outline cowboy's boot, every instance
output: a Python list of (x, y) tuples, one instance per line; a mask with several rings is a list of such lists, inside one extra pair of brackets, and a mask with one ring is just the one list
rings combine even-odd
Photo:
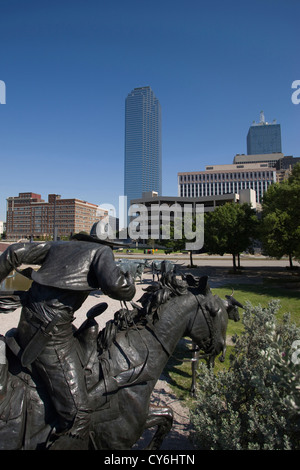
[(74, 422), (71, 428), (61, 433), (57, 434), (53, 434), (50, 439), (51, 442), (48, 446), (48, 450), (89, 450), (89, 437), (90, 415), (90, 411), (85, 411), (79, 410), (76, 415)]

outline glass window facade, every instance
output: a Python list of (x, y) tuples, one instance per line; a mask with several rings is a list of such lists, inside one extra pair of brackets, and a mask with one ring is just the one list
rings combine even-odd
[(258, 124), (252, 125), (249, 129), (247, 137), (247, 154), (250, 155), (266, 154), (277, 153), (281, 153), (282, 149), (281, 140), (281, 131), (280, 124), (272, 124), (264, 123), (262, 124)]
[(161, 107), (151, 88), (148, 86), (133, 89), (128, 95), (125, 102), (125, 159), (124, 182), (124, 193), (127, 198), (128, 205), (130, 200), (141, 198), (143, 192), (154, 191), (161, 195), (162, 189), (162, 157), (161, 134)]

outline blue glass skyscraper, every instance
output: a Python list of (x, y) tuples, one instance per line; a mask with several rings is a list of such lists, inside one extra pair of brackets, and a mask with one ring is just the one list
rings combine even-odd
[(247, 154), (250, 155), (280, 153), (282, 152), (281, 139), (281, 129), (280, 124), (277, 124), (275, 120), (271, 123), (265, 122), (264, 114), (261, 110), (260, 117), (260, 122), (258, 123), (254, 122), (249, 129), (247, 136)]
[(162, 188), (162, 154), (161, 131), (161, 107), (150, 86), (144, 87), (134, 88), (128, 95), (125, 102), (125, 160), (124, 183), (124, 192), (129, 205), (131, 200), (141, 198), (143, 192), (156, 191), (161, 196)]

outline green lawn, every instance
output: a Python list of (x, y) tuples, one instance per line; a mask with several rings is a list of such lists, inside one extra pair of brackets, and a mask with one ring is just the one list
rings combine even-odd
[[(300, 290), (278, 288), (266, 284), (255, 286), (244, 284), (234, 285), (234, 298), (244, 305), (248, 300), (254, 306), (259, 304), (266, 307), (271, 299), (279, 299), (281, 308), (278, 314), (278, 321), (280, 321), (284, 313), (290, 312), (292, 321), (298, 326), (300, 326)], [(166, 375), (173, 390), (177, 397), (185, 400), (188, 405), (192, 406), (193, 400), (190, 398), (189, 391), (192, 379), (191, 360), (192, 355), (190, 351), (191, 345), (190, 339), (185, 338), (178, 345), (173, 355), (170, 359), (164, 371), (164, 375)], [(243, 328), (242, 321), (234, 322), (229, 319), (227, 333), (227, 337), (230, 338), (235, 334), (240, 334)], [(229, 357), (233, 346), (227, 346), (226, 362), (222, 363), (216, 358), (215, 372), (223, 368), (229, 366)], [(212, 292), (222, 298), (231, 293), (232, 287), (228, 285), (221, 288), (212, 289)], [(243, 310), (239, 308), (241, 317)]]
[[(280, 302), (281, 308), (278, 315), (278, 320), (281, 320), (283, 313), (290, 312), (291, 316), (291, 320), (299, 326), (300, 326), (300, 291), (289, 288), (279, 288), (264, 284), (255, 286), (244, 284), (234, 285), (234, 298), (244, 305), (248, 300), (254, 306), (259, 304), (266, 307), (271, 299), (278, 299)], [(213, 293), (218, 295), (222, 298), (231, 293), (231, 286), (228, 285), (217, 289), (212, 289)], [(240, 331), (241, 331), (241, 323), (235, 323), (229, 320), (228, 329), (228, 334), (231, 335)]]

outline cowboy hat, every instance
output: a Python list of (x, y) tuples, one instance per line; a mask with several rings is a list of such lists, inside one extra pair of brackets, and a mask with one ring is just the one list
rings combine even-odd
[(117, 241), (112, 240), (107, 238), (103, 239), (99, 238), (97, 234), (97, 226), (99, 222), (95, 222), (92, 227), (89, 235), (85, 233), (81, 232), (77, 234), (74, 234), (71, 238), (71, 240), (87, 241), (94, 242), (110, 246), (111, 248), (116, 247), (127, 247), (127, 248), (131, 245)]

